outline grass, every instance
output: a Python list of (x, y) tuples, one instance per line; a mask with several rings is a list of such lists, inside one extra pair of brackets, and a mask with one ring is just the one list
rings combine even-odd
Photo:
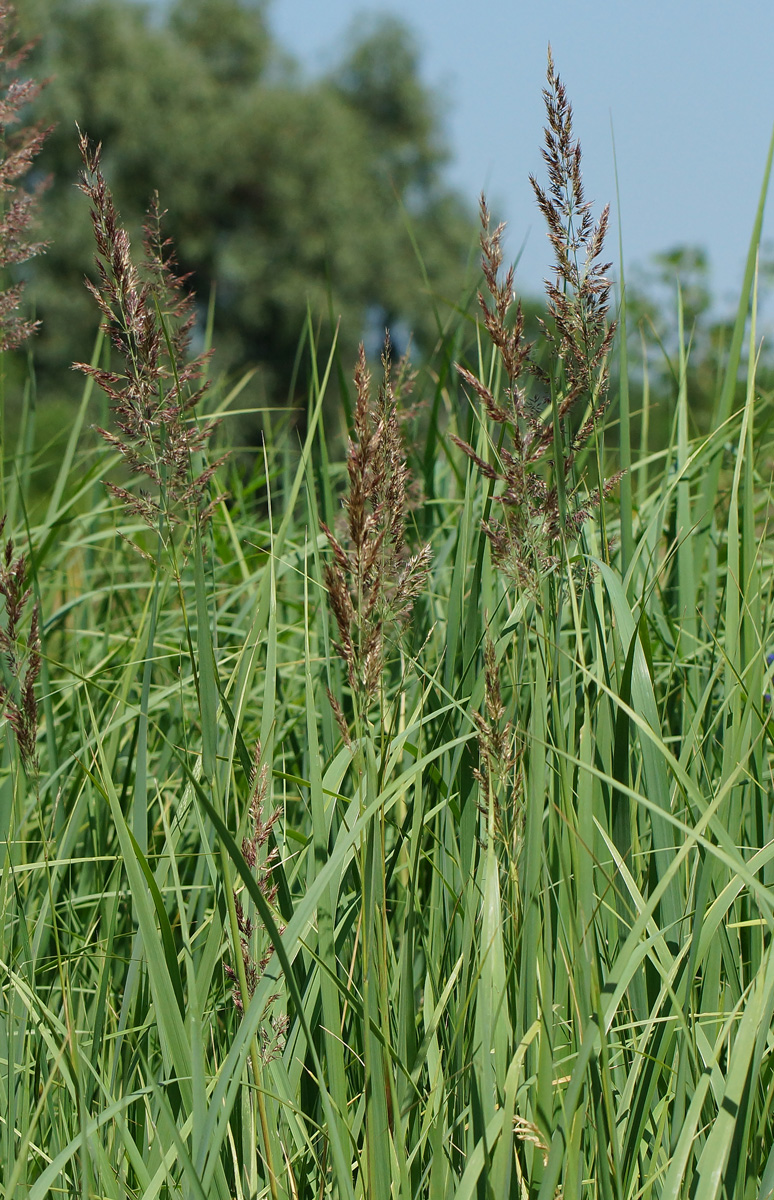
[[(456, 310), (413, 389), (428, 405), (400, 419), (412, 381), (385, 355), (380, 389), (358, 363), (346, 462), (323, 418), (343, 369), (335, 351), (318, 365), (311, 322), (312, 385), (303, 442), (269, 432), (247, 478), (206, 447), (233, 397), (200, 387), (184, 348), (185, 311), (158, 237), (139, 268), (122, 240), (95, 154), (82, 145), (103, 268), (98, 297), (113, 334), (97, 343), (77, 418), (47, 506), (34, 506), (33, 407), (25, 409), (19, 455), (6, 454), (3, 499), (9, 548), (0, 574), (4, 727), (0, 765), (0, 1187), (5, 1198), (303, 1198), (700, 1200), (774, 1197), (774, 916), (770, 682), (769, 410), (756, 388), (756, 256), (771, 153), (734, 333), (709, 435), (689, 437), (688, 331), (681, 330), (674, 432), (665, 450), (634, 446), (607, 408), (606, 362), (612, 346), (599, 229), (586, 221), (566, 96), (549, 67), (549, 190), (537, 194), (554, 236), (558, 275), (545, 355), (526, 353), (501, 268), (500, 233), (483, 224), (485, 299), (474, 354), (458, 374), (449, 367), (473, 320)], [(107, 388), (119, 417), (97, 450), (80, 437), (95, 383)], [(120, 462), (143, 476), (143, 494), (120, 474)], [(626, 490), (616, 489), (618, 462), (631, 463)], [(744, 406), (732, 407), (740, 373), (747, 377)]]

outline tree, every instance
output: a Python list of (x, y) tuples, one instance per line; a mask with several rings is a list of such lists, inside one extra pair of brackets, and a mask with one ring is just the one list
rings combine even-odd
[[(648, 265), (632, 272), (626, 284), (629, 375), (636, 440), (640, 435), (640, 413), (644, 370), (647, 366), (649, 414), (649, 442), (652, 447), (663, 447), (671, 436), (680, 382), (680, 350), (678, 334), (678, 302), (682, 305), (684, 347), (687, 355), (685, 380), (692, 433), (707, 433), (721, 386), (732, 336), (735, 312), (720, 315), (711, 288), (711, 264), (705, 249), (692, 245), (680, 245), (652, 256)], [(774, 382), (773, 362), (764, 341), (759, 355), (756, 379), (763, 393), (770, 393)], [(741, 372), (734, 406), (744, 403), (745, 386)], [(766, 280), (765, 263), (760, 277), (762, 290)]]

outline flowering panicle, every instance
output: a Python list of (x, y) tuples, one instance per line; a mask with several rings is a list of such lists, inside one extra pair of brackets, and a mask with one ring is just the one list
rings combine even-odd
[[(611, 283), (605, 274), (612, 264), (600, 261), (609, 221), (609, 205), (605, 206), (595, 226), (589, 201), (585, 200), (581, 171), (581, 146), (573, 137), (572, 111), (564, 85), (556, 72), (549, 47), (547, 76), (548, 86), (543, 92), (548, 121), (542, 154), (548, 170), (549, 187), (546, 192), (532, 176), (530, 181), (548, 227), (548, 235), (555, 254), (556, 281), (546, 281), (550, 322), (541, 323), (545, 335), (557, 358), (564, 364), (566, 386), (558, 411), (562, 419), (582, 396), (590, 397), (594, 406), (589, 422), (597, 421), (605, 409), (608, 379), (607, 360), (617, 324), (606, 322)], [(594, 426), (586, 423), (573, 438), (576, 446), (586, 440)]]
[[(0, 564), (0, 594), (3, 598), (5, 610), (5, 625), (0, 624), (0, 652), (4, 678), (0, 680), (0, 709), (8, 721), (15, 737), (25, 771), (29, 774), (37, 775), (38, 763), (36, 747), (38, 726), (38, 711), (34, 688), (41, 669), (39, 615), (37, 602), (33, 605), (24, 653), (19, 653), (19, 627), (32, 591), (26, 586), (27, 566), (25, 557), (22, 553), (14, 557), (14, 543), (10, 538), (6, 543)], [(0, 535), (4, 529), (6, 518), (0, 519)]]
[[(260, 766), (261, 746), (259, 741), (255, 747), (249, 805), (251, 833), (242, 842), (242, 853), (246, 863), (253, 870), (261, 893), (269, 906), (274, 906), (278, 889), (271, 877), (277, 854), (275, 849), (261, 857), (261, 851), (266, 845), (281, 811), (278, 807), (264, 820), (264, 810), (268, 788), (268, 765)], [(251, 998), (273, 954), (274, 947), (268, 941), (258, 954), (254, 943), (260, 927), (245, 910), (239, 896), (235, 893), (234, 898), (240, 941), (240, 949), (247, 987), (247, 1004)], [(263, 1054), (266, 1061), (279, 1051), (287, 1026), (286, 1017), (269, 1017), (270, 1008), (279, 996), (273, 995), (267, 1001), (264, 1017), (269, 1019), (269, 1028), (263, 1027), (261, 1034)], [(245, 1006), (237, 970), (227, 964), (224, 971), (232, 983), (232, 999), (237, 1010), (241, 1016)]]
[[(408, 478), (399, 425), (398, 400), (410, 388), (410, 375), (402, 371), (397, 387), (392, 381), (390, 340), (388, 334), (382, 356), (383, 380), (375, 402), (371, 399), (371, 382), (362, 343), (355, 372), (356, 400), (354, 415), (354, 437), (349, 440), (347, 464), (349, 487), (344, 506), (347, 533), (340, 539), (322, 522), (334, 558), (325, 569), (325, 579), (339, 635), (337, 649), (346, 664), (350, 686), (365, 711), (375, 695), (384, 664), (387, 625), (406, 623), (427, 576), (431, 556), (429, 544), (413, 555), (406, 554), (405, 525), (408, 506)], [(332, 700), (334, 711), (346, 741), (350, 737), (340, 706)]]
[[(494, 643), (487, 635), (484, 648), (485, 714), (474, 712), (473, 717), (478, 731), (479, 767), (473, 772), (480, 785), (485, 802), (482, 806), (487, 816), (491, 805), (495, 829), (501, 839), (508, 847), (512, 862), (516, 862), (523, 829), (523, 783), (520, 766), (521, 755), (517, 732), (511, 721), (502, 722), (506, 711), (502, 699), (499, 674)], [(503, 793), (507, 793), (508, 804), (503, 804)]]
[[(31, 49), (30, 44), (11, 50), (15, 35), (13, 6), (0, 2), (0, 267), (18, 266), (38, 254), (45, 248), (46, 242), (29, 240), (28, 231), (34, 220), (36, 202), (48, 183), (44, 179), (29, 191), (21, 184), (51, 130), (38, 126), (30, 126), (16, 129), (22, 110), (36, 99), (44, 85), (31, 80), (21, 80), (15, 75)], [(15, 349), (38, 328), (39, 322), (24, 320), (19, 313), (24, 283), (18, 283), (0, 291), (0, 350)]]
[[(495, 564), (526, 588), (537, 593), (540, 578), (558, 565), (557, 547), (562, 538), (576, 538), (593, 510), (621, 479), (619, 473), (587, 495), (573, 478), (578, 452), (587, 442), (607, 408), (607, 360), (616, 324), (606, 322), (610, 285), (605, 273), (610, 264), (599, 262), (608, 222), (608, 207), (595, 226), (582, 190), (580, 145), (572, 136), (572, 111), (548, 50), (548, 86), (544, 92), (548, 120), (543, 153), (550, 179), (547, 192), (531, 179), (555, 255), (556, 280), (546, 282), (548, 319), (539, 323), (549, 351), (548, 369), (536, 363), (532, 346), (524, 341), (524, 321), (520, 303), (513, 319), (509, 313), (515, 300), (513, 267), (501, 278), (503, 224), (491, 230), (489, 209), (481, 196), (482, 266), (489, 298), (479, 293), (485, 328), (501, 359), (506, 379), (502, 400), (468, 370), (458, 365), (459, 376), (476, 394), (490, 420), (504, 430), (492, 463), (480, 457), (469, 443), (451, 436), (485, 476), (501, 486), (496, 495), (502, 516), (484, 523)], [(574, 432), (568, 429), (568, 418), (582, 400), (589, 406), (587, 415)], [(537, 381), (537, 394), (527, 391), (528, 376)]]
[(79, 136), (84, 168), (80, 189), (90, 198), (99, 283), (86, 282), (104, 317), (104, 326), (123, 363), (123, 370), (115, 372), (76, 362), (74, 367), (95, 379), (112, 403), (118, 434), (97, 428), (102, 437), (121, 453), (131, 473), (145, 476), (155, 485), (156, 495), (136, 494), (110, 483), (110, 490), (151, 527), (158, 528), (160, 515), (170, 522), (180, 522), (182, 513), (193, 515), (200, 523), (207, 520), (216, 501), (206, 504), (207, 487), (222, 459), (195, 475), (192, 462), (204, 450), (218, 422), (197, 423), (193, 411), (207, 390), (207, 382), (201, 383), (208, 356), (188, 357), (190, 334), (194, 318), (192, 298), (182, 290), (186, 278), (175, 275), (175, 261), (170, 241), (162, 237), (158, 197), (154, 198), (146, 223), (142, 269), (135, 265), (128, 236), (122, 225), (100, 167), (100, 147), (92, 148), (84, 135)]

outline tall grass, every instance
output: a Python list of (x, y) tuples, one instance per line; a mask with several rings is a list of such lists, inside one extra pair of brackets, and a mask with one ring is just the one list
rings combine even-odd
[[(455, 313), (440, 333), (436, 357), (412, 383), (422, 405), (398, 420), (412, 380), (385, 355), (380, 389), (359, 361), (345, 463), (323, 420), (343, 364), (315, 359), (303, 442), (269, 433), (247, 479), (226, 461), (208, 467), (203, 432), (233, 401), (221, 391), (197, 392), (159, 239), (142, 269), (134, 265), (94, 157), (84, 142), (103, 271), (97, 290), (113, 339), (98, 341), (78, 415), (47, 507), (33, 507), (31, 440), (5, 459), (6, 554), (0, 575), (4, 725), (0, 771), (0, 1184), (4, 1197), (310, 1198), (742, 1198), (774, 1196), (774, 889), (771, 756), (768, 419), (756, 390), (756, 258), (771, 150), (732, 342), (709, 436), (689, 439), (688, 331), (681, 329), (674, 434), (665, 451), (631, 447), (631, 505), (621, 508), (615, 473), (628, 439), (607, 410), (607, 282), (598, 262), (605, 230), (588, 219), (566, 97), (551, 64), (547, 91), (549, 191), (537, 190), (558, 260), (545, 352), (527, 350), (484, 207), (484, 308), (474, 359), (451, 368), (473, 320)], [(94, 381), (109, 390), (121, 421), (98, 451), (80, 439)], [(118, 473), (121, 461), (143, 475), (144, 494)], [(744, 407), (732, 409), (740, 371), (747, 378)]]

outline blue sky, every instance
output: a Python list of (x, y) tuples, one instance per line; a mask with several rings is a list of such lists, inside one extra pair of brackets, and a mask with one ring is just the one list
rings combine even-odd
[[(474, 204), (482, 187), (509, 224), (507, 251), (512, 258), (527, 238), (516, 281), (524, 291), (538, 291), (549, 261), (548, 246), (528, 183), (529, 172), (541, 172), (542, 90), (548, 41), (574, 107), (576, 132), (583, 146), (585, 191), (598, 210), (608, 199), (616, 213), (613, 133), (620, 189), (625, 265), (645, 264), (651, 254), (682, 244), (699, 244), (710, 253), (713, 289), (720, 309), (729, 308), (740, 281), (774, 120), (774, 0), (534, 0), (271, 0), (268, 11), (274, 33), (310, 75), (331, 68), (357, 21), (385, 11), (404, 18), (419, 40), (423, 79), (440, 93), (447, 136), (453, 153), (448, 177)], [(610, 239), (609, 256), (618, 259), (617, 246)], [(767, 219), (764, 235), (774, 230), (774, 221)]]

